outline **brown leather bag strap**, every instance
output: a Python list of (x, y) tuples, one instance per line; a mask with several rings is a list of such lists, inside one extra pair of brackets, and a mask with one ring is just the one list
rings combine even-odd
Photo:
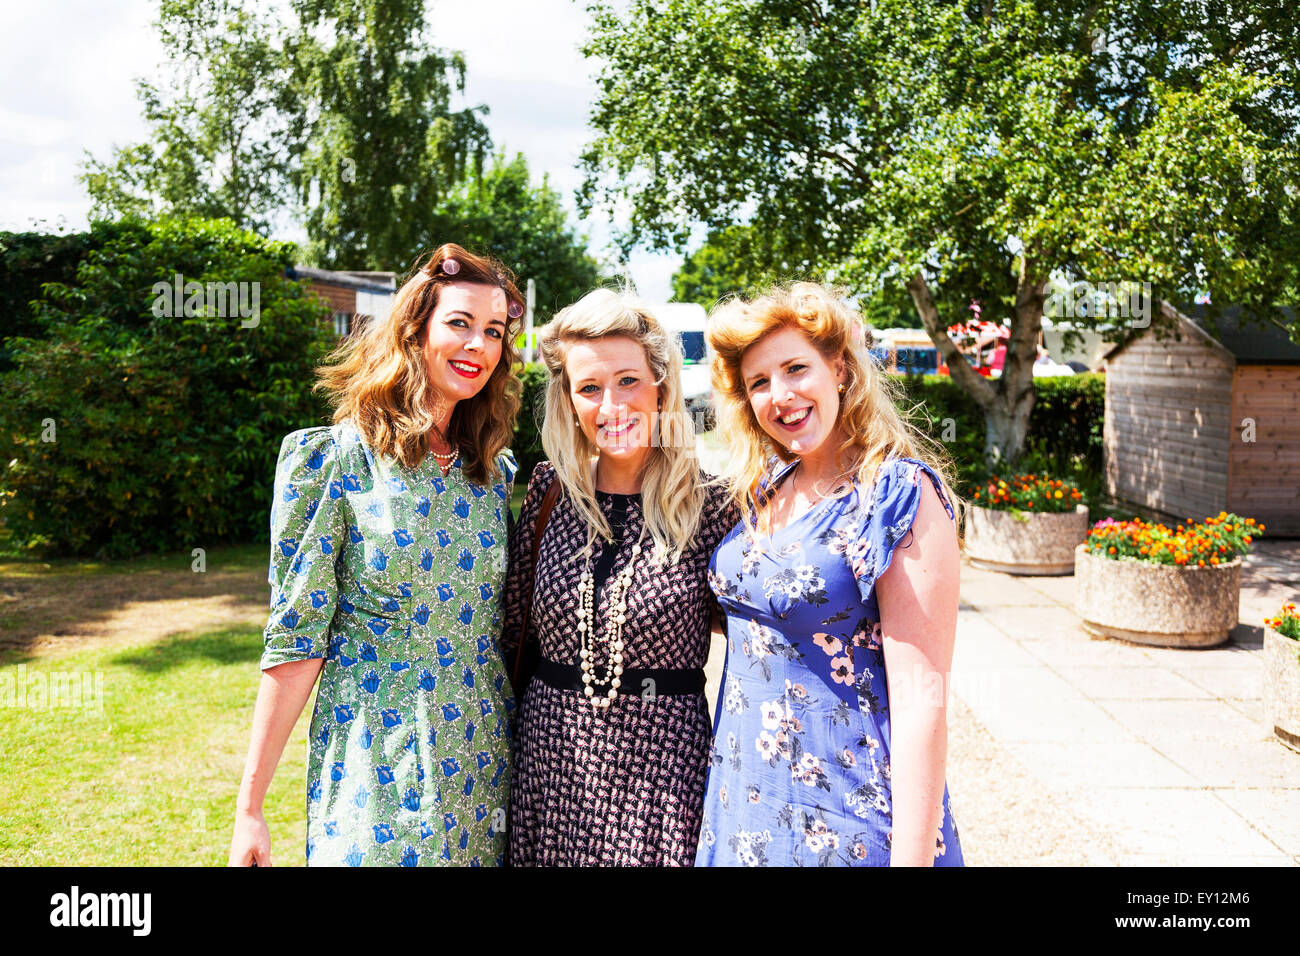
[(536, 569), (540, 543), (546, 523), (561, 491), (561, 482), (554, 476), (541, 502), (534, 531), (531, 553), (530, 583), (525, 592), (524, 612), (522, 617), (515, 663), (512, 672), (512, 685), (517, 688), (523, 656), (523, 651), (527, 636), (531, 615), (532, 599), (535, 582)]

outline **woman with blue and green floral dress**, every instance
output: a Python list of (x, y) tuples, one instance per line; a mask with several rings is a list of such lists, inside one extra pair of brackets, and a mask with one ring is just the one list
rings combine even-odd
[(504, 861), (510, 767), (509, 712), (514, 702), (499, 648), (500, 596), (505, 572), (508, 506), (516, 464), (504, 446), (519, 403), (510, 370), (514, 358), (512, 322), (523, 312), (519, 295), (504, 267), (447, 244), (399, 291), (392, 314), (343, 346), (340, 362), (321, 373), (337, 400), (336, 425), (293, 432), (282, 442), (271, 517), (271, 613), (264, 635), (263, 672), (231, 849), (231, 865), (269, 865), (271, 846), (260, 804), (283, 747), (318, 677), (319, 689), (308, 741), (306, 858), (309, 865), (499, 865)]

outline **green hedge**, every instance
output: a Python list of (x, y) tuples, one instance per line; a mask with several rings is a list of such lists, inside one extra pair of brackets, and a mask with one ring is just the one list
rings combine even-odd
[[(34, 312), (45, 337), (8, 339), (15, 367), (0, 375), (6, 399), (0, 407), (0, 515), (13, 542), (53, 553), (121, 557), (148, 551), (172, 551), (265, 537), (278, 446), (285, 432), (325, 421), (325, 407), (311, 392), (315, 368), (335, 341), (326, 309), (305, 287), (284, 277), (295, 247), (242, 231), (225, 221), (169, 220), (127, 225), (79, 264), (73, 283), (48, 285)], [(157, 300), (154, 283), (171, 283), (176, 274), (201, 283), (256, 283), (259, 291), (258, 325), (249, 328), (229, 304), (220, 312), (169, 317)]]
[(541, 443), (539, 425), (544, 419), (544, 393), (547, 382), (547, 371), (542, 363), (533, 363), (523, 367), (521, 374), (523, 385), (522, 404), (515, 430), (515, 438), (511, 446), (519, 466), (517, 480), (526, 484), (536, 463), (546, 458)]
[(114, 223), (95, 223), (87, 232), (59, 234), (0, 232), (0, 372), (13, 367), (12, 357), (3, 340), (11, 337), (42, 338), (45, 333), (31, 304), (41, 298), (45, 283), (69, 283), (74, 282), (77, 268), (90, 252), (120, 236), (129, 225)]
[[(1093, 373), (1034, 379), (1037, 396), (1031, 415), (1027, 449), (1014, 468), (1017, 473), (1048, 473), (1055, 477), (1073, 479), (1092, 503), (1099, 497), (1103, 461), (1102, 438), (1105, 396), (1105, 376)], [(947, 448), (957, 465), (958, 492), (965, 495), (990, 475), (983, 462), (985, 432), (983, 416), (976, 403), (947, 376), (901, 376), (896, 378), (906, 397), (902, 407), (916, 425)], [(952, 426), (945, 428), (947, 418)]]

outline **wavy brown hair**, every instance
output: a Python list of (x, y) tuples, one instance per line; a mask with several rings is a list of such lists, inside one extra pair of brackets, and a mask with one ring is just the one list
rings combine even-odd
[[(441, 400), (428, 378), (423, 349), (424, 330), (436, 308), (442, 287), (456, 281), (500, 287), (521, 316), (524, 302), (517, 289), (513, 272), (493, 258), (476, 255), (453, 243), (441, 245), (416, 268), (397, 293), (389, 318), (369, 322), (360, 333), (345, 340), (318, 371), (317, 388), (328, 394), (335, 408), (334, 421), (353, 423), (372, 451), (414, 469), (430, 451), (429, 435), (436, 423), (435, 410)], [(484, 387), (473, 397), (455, 404), (445, 437), (460, 453), (466, 476), (481, 485), (500, 478), (495, 459), (510, 444), (521, 399), (521, 386), (513, 370), (519, 358), (515, 344), (520, 322), (508, 316), (500, 360)], [(454, 258), (454, 274), (448, 274), (443, 264)]]
[(744, 352), (765, 336), (784, 327), (802, 331), (828, 362), (842, 358), (846, 372), (845, 391), (840, 397), (837, 421), (844, 438), (836, 454), (863, 490), (870, 488), (880, 465), (891, 456), (917, 459), (933, 467), (960, 519), (963, 502), (952, 490), (952, 465), (945, 451), (902, 417), (896, 406), (900, 393), (875, 364), (868, 351), (861, 316), (844, 304), (842, 291), (806, 281), (775, 287), (753, 300), (734, 298), (721, 303), (710, 316), (706, 335), (713, 353), (711, 377), (716, 396), (717, 430), (728, 444), (728, 464), (722, 476), (748, 525), (759, 482), (768, 473), (767, 460), (774, 453), (786, 463), (797, 457), (770, 437), (755, 418), (740, 369)]

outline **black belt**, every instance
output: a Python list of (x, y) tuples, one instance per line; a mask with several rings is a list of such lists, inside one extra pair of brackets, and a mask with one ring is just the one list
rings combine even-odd
[[(703, 694), (705, 689), (705, 677), (703, 669), (653, 669), (625, 668), (621, 676), (621, 684), (617, 691), (623, 695), (648, 697), (659, 696), (679, 696)], [(571, 690), (583, 694), (585, 686), (581, 679), (582, 673), (580, 666), (560, 663), (542, 657), (538, 665), (535, 676), (550, 686), (563, 690)], [(608, 685), (592, 684), (596, 694), (608, 693)]]

